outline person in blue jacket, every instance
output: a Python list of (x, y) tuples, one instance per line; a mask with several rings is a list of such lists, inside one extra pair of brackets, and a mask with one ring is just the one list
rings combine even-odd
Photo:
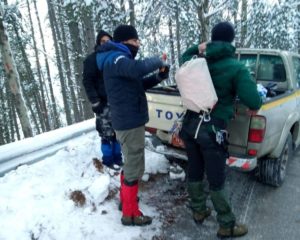
[(104, 31), (100, 30), (97, 35), (96, 40), (95, 51), (86, 58), (84, 62), (83, 73), (83, 84), (88, 98), (92, 105), (92, 109), (96, 116), (96, 129), (98, 132), (101, 139), (102, 163), (107, 166), (116, 170), (120, 170), (120, 166), (123, 164), (122, 160), (122, 156), (121, 149), (120, 145), (116, 139), (115, 133), (112, 127), (111, 121), (111, 117), (109, 107), (107, 103), (107, 97), (105, 89), (104, 84), (102, 73), (97, 67), (96, 58), (96, 48), (99, 46), (112, 39), (111, 35)]
[[(122, 206), (122, 216), (121, 221), (123, 225), (142, 225), (151, 224), (152, 220), (150, 216), (144, 216), (139, 209), (137, 196), (138, 192), (138, 182), (144, 173), (145, 163), (144, 149), (145, 145), (145, 124), (149, 121), (147, 101), (145, 93), (145, 90), (154, 86), (159, 83), (164, 79), (168, 78), (169, 68), (161, 59), (157, 57), (147, 58), (143, 60), (134, 60), (137, 54), (140, 46), (140, 41), (136, 29), (130, 25), (120, 25), (115, 29), (113, 37), (114, 42), (110, 41), (100, 47), (97, 54), (97, 61), (98, 67), (103, 73), (104, 81), (112, 117), (112, 125), (116, 132), (117, 138), (121, 144), (124, 159), (123, 174), (121, 174), (121, 181), (120, 198)], [(152, 71), (161, 70), (149, 76)]]

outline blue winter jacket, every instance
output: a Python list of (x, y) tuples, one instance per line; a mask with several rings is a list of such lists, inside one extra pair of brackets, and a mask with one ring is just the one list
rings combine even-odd
[(115, 130), (126, 130), (136, 128), (144, 125), (149, 121), (147, 101), (146, 99), (145, 90), (154, 86), (160, 82), (154, 74), (148, 77), (143, 77), (163, 66), (163, 62), (157, 57), (149, 58), (142, 60), (134, 60), (128, 48), (123, 44), (110, 41), (97, 49), (97, 64), (100, 71), (103, 71), (103, 75), (105, 87), (111, 111), (112, 121), (112, 125)]

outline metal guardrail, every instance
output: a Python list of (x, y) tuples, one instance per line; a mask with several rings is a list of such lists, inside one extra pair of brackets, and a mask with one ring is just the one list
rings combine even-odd
[(44, 133), (31, 138), (27, 138), (19, 141), (0, 146), (0, 176), (2, 176), (6, 173), (22, 165), (27, 164), (31, 164), (44, 159), (49, 156), (53, 155), (59, 150), (65, 147), (64, 142), (67, 142), (75, 138), (80, 137), (84, 134), (89, 133), (95, 130), (95, 120), (91, 119), (84, 122), (79, 123), (75, 124), (62, 128), (54, 130), (50, 132)]

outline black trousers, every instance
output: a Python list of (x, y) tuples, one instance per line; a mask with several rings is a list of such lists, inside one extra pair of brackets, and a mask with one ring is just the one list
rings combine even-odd
[(210, 186), (210, 190), (216, 191), (220, 190), (224, 187), (225, 179), (225, 166), (226, 162), (227, 152), (224, 147), (224, 144), (217, 143), (216, 138), (216, 134), (213, 132), (209, 132), (205, 127), (201, 126), (196, 139), (194, 139), (197, 123), (200, 121), (197, 119), (185, 119), (180, 133), (180, 136), (184, 142), (186, 150), (188, 157), (188, 181), (193, 182), (202, 181), (205, 173)]

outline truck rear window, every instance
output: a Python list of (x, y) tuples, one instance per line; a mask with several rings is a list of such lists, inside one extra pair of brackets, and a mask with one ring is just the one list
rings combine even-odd
[(256, 78), (257, 81), (279, 82), (285, 82), (286, 80), (286, 73), (283, 61), (281, 57), (280, 56), (272, 55), (265, 55), (263, 54), (259, 55), (259, 59), (257, 54), (241, 54), (239, 59), (249, 70), (252, 76)]
[(239, 59), (249, 70), (254, 81), (261, 84), (265, 87), (275, 91), (272, 92), (274, 96), (285, 92), (288, 88), (288, 83), (286, 77), (286, 72), (283, 60), (281, 56), (272, 54), (266, 54), (249, 53), (245, 54), (236, 55)]
[(258, 67), (257, 78), (258, 81), (264, 81), (281, 82), (285, 82), (286, 80), (286, 72), (284, 66), (284, 64), (282, 58), (278, 56), (266, 55), (260, 55)]

